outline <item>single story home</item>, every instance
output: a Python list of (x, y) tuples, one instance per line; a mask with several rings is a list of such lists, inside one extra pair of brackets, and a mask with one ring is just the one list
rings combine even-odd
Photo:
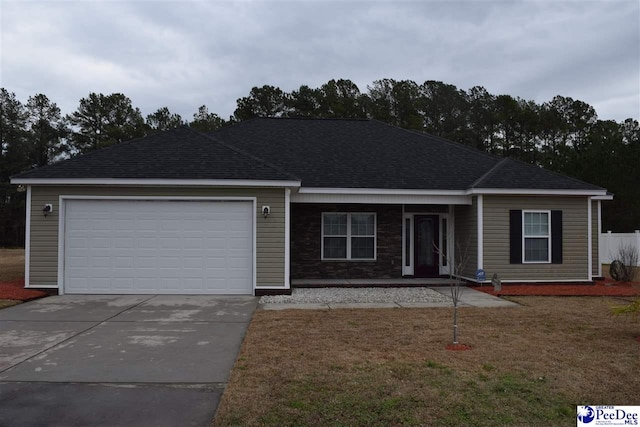
[(404, 278), (435, 278), (451, 274), (470, 281), (488, 281), (495, 272), (503, 282), (588, 282), (601, 274), (598, 253), (602, 200), (612, 199), (605, 189), (508, 158), (504, 159), (434, 136), (366, 119), (318, 119), (256, 118), (204, 134), (184, 127), (99, 150), (14, 176), (11, 181), (26, 188), (26, 288), (51, 288), (61, 294), (246, 294), (287, 293), (295, 283), (312, 280), (389, 279), (401, 284)]

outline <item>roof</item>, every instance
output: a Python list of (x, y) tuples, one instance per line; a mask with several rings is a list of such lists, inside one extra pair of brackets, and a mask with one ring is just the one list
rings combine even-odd
[(92, 152), (17, 175), (12, 179), (43, 178), (84, 179), (88, 178), (101, 179), (198, 179), (215, 180), (222, 179), (245, 180), (300, 180), (265, 161), (234, 147), (231, 147), (212, 137), (184, 127), (152, 135)]
[(509, 158), (505, 158), (471, 186), (476, 189), (485, 188), (518, 189), (546, 189), (569, 190), (604, 190), (603, 188), (569, 177), (552, 172), (537, 166), (532, 165)]
[(512, 159), (503, 159), (469, 147), (425, 133), (403, 129), (370, 119), (327, 119), (257, 118), (219, 129), (211, 134), (228, 143), (247, 151), (280, 167), (301, 178), (303, 187), (453, 190), (464, 190), (485, 188), (502, 189), (536, 189), (605, 191), (599, 187)]
[(577, 190), (592, 192), (605, 192), (602, 188), (511, 159), (503, 159), (472, 148), (424, 133), (400, 128), (369, 119), (323, 119), (257, 118), (222, 128), (206, 135), (184, 127), (120, 144), (17, 175), (13, 179), (153, 179), (188, 180), (259, 180), (301, 182), (302, 187), (354, 189), (467, 191), (484, 189)]
[(219, 129), (211, 134), (230, 144), (255, 154), (301, 178), (303, 187), (410, 189), (463, 190), (498, 162), (498, 158), (440, 138), (391, 126), (375, 120), (361, 119), (281, 119), (259, 118), (243, 122), (236, 125)]

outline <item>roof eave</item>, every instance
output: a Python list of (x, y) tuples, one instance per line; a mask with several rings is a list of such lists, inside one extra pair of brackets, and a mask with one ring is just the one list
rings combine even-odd
[(594, 189), (590, 190), (586, 189), (538, 189), (516, 188), (512, 189), (502, 188), (470, 188), (465, 194), (490, 195), (539, 195), (570, 196), (586, 196), (603, 197), (607, 196), (607, 191), (603, 189)]
[(421, 189), (405, 189), (399, 188), (395, 189), (373, 188), (343, 188), (321, 187), (301, 187), (298, 192), (304, 194), (337, 194), (360, 195), (418, 195), (422, 196), (427, 195), (467, 195), (466, 190), (443, 190)]
[(607, 195), (601, 196), (596, 196), (592, 197), (592, 201), (593, 200), (610, 201), (614, 199), (614, 194), (610, 193), (605, 194)]
[(100, 186), (104, 185), (115, 186), (188, 186), (243, 187), (288, 187), (295, 188), (300, 187), (302, 181), (288, 180), (265, 180), (243, 179), (150, 179), (128, 178), (23, 178), (17, 177), (11, 179), (11, 184), (30, 185), (91, 185)]

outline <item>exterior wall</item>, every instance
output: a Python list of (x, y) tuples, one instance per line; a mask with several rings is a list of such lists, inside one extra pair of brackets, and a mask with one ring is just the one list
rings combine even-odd
[[(484, 268), (489, 279), (496, 272), (503, 281), (519, 281), (589, 280), (588, 273), (588, 251), (592, 249), (588, 247), (588, 227), (593, 225), (588, 224), (588, 216), (587, 211), (588, 205), (586, 197), (523, 196), (509, 196), (485, 195), (483, 212), (484, 224)], [(509, 209), (530, 209), (563, 210), (563, 264), (510, 264), (509, 256), (510, 252)]]
[[(284, 286), (285, 224), (284, 189), (272, 188), (214, 188), (192, 187), (125, 187), (71, 186), (33, 186), (31, 191), (32, 199), (30, 234), (30, 287), (57, 285), (58, 255), (59, 195), (137, 196), (143, 196), (252, 197), (257, 197), (256, 226), (256, 286)], [(45, 218), (39, 208), (47, 203), (52, 203), (54, 207), (53, 212)], [(260, 208), (264, 205), (270, 205), (272, 214), (265, 220)]]
[(477, 249), (478, 245), (477, 232), (477, 197), (473, 197), (472, 205), (458, 205), (454, 207), (455, 238), (454, 261), (457, 266), (461, 261), (461, 257), (465, 256), (466, 260), (461, 267), (461, 271), (454, 273), (457, 275), (469, 278), (475, 278), (477, 267)]
[(599, 276), (599, 239), (600, 235), (598, 227), (598, 201), (591, 201), (592, 211), (592, 273), (593, 277)]
[[(301, 204), (291, 204), (291, 279), (337, 279), (402, 278), (402, 205), (328, 204)], [(323, 212), (375, 212), (377, 217), (376, 232), (377, 259), (373, 261), (321, 261), (321, 228)]]

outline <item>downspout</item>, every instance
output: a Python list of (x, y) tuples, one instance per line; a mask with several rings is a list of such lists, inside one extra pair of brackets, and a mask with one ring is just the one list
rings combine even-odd
[(285, 216), (285, 230), (284, 266), (284, 289), (290, 289), (290, 227), (291, 229), (290, 220), (290, 202), (291, 188), (285, 188), (285, 198), (284, 202)]
[(587, 258), (587, 262), (589, 270), (589, 281), (593, 281), (593, 230), (593, 222), (591, 210), (591, 197), (587, 197)]
[(602, 277), (602, 265), (600, 251), (600, 243), (602, 232), (602, 227), (601, 204), (601, 200), (597, 200), (597, 220), (598, 224), (597, 230), (598, 236), (598, 277)]
[(483, 195), (479, 194), (477, 197), (477, 269), (483, 269)]
[(24, 287), (27, 288), (30, 286), (30, 230), (31, 226), (32, 190), (32, 186), (27, 184), (26, 191), (26, 206), (25, 229), (25, 280)]

